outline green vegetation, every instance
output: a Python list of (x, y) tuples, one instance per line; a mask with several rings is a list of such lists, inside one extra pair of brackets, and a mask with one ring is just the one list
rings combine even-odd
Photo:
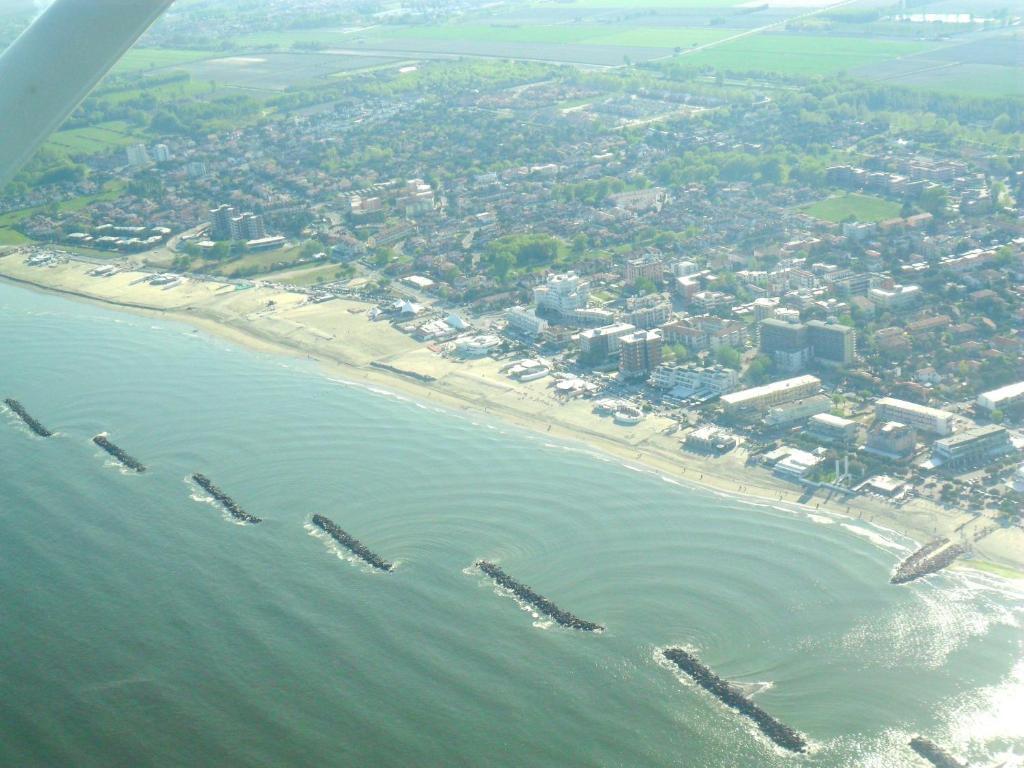
[(28, 241), (23, 235), (14, 229), (17, 225), (31, 217), (44, 212), (49, 211), (55, 214), (66, 212), (75, 212), (97, 202), (104, 202), (116, 199), (122, 192), (126, 186), (124, 181), (111, 181), (104, 185), (103, 190), (95, 194), (80, 196), (51, 206), (37, 206), (9, 212), (0, 215), (0, 238), (6, 239), (10, 245)]
[(589, 45), (606, 45), (640, 47), (654, 47), (670, 49), (691, 47), (718, 41), (735, 34), (736, 30), (683, 27), (636, 27), (629, 29), (603, 34), (585, 41)]
[(762, 33), (747, 36), (679, 57), (679, 61), (687, 65), (710, 67), (728, 72), (760, 72), (787, 75), (822, 75), (850, 71), (859, 66), (920, 52), (930, 47), (926, 43), (897, 41), (827, 35), (807, 36), (777, 33)]
[(98, 124), (93, 127), (76, 128), (58, 132), (52, 135), (47, 144), (50, 148), (64, 152), (70, 156), (92, 154), (146, 140), (146, 135), (141, 131), (136, 130), (123, 121), (112, 121)]
[(32, 242), (28, 238), (21, 233), (9, 227), (0, 227), (0, 245), (20, 245), (25, 243)]
[[(607, 32), (609, 27), (597, 25), (573, 23), (551, 24), (532, 23), (528, 24), (494, 23), (490, 24), (448, 24), (436, 26), (412, 26), (383, 31), (378, 29), (373, 37), (397, 39), (410, 38), (463, 41), (570, 44), (583, 42)], [(367, 42), (372, 45), (372, 39)]]
[(136, 47), (127, 51), (114, 67), (112, 72), (119, 73), (170, 67), (211, 56), (208, 52), (159, 48), (142, 48)]
[(828, 198), (803, 208), (803, 212), (821, 219), (837, 223), (852, 220), (863, 222), (876, 222), (900, 217), (901, 204), (872, 196), (857, 194), (847, 194)]

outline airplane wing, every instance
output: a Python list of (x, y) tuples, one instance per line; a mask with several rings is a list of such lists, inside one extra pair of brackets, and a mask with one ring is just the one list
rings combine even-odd
[(56, 129), (134, 42), (174, 0), (55, 0), (0, 56), (0, 189), (11, 179), (45, 139)]

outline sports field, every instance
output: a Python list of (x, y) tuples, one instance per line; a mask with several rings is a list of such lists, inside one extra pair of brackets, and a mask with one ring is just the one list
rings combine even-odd
[(846, 194), (825, 199), (802, 208), (803, 212), (820, 219), (837, 223), (852, 219), (862, 222), (878, 222), (898, 217), (901, 209), (901, 204), (873, 196), (857, 194)]

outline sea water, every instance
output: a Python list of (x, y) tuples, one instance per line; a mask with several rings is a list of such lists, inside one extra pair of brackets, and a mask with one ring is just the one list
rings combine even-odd
[[(887, 583), (892, 568), (915, 542), (861, 523), (702, 491), (541, 436), (329, 378), (312, 363), (255, 353), (188, 327), (0, 284), (0, 397), (14, 397), (57, 436), (37, 439), (9, 411), (0, 415), (0, 766), (789, 766), (904, 766), (920, 764), (905, 744), (918, 732), (983, 767), (1024, 753), (1024, 604), (1010, 583), (957, 570), (899, 588)], [(659, 648), (689, 647), (720, 676), (755, 689), (755, 702), (811, 740), (812, 754), (797, 757), (777, 750), (753, 726), (660, 661)], [(601, 635), (568, 630), (530, 614), (470, 566), (486, 558), (568, 611), (607, 627)], [(313, 513), (325, 514), (397, 567), (393, 573), (375, 572), (310, 528)], [(263, 523), (236, 526), (187, 478), (203, 472)], [(145, 474), (125, 473), (90, 438), (101, 431), (149, 467)]]

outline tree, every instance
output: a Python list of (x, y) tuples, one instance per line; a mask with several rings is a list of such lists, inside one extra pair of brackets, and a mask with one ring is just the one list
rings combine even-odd
[(715, 359), (717, 363), (725, 367), (735, 370), (740, 370), (742, 363), (742, 356), (740, 351), (729, 345), (721, 345), (715, 351)]
[(647, 295), (653, 293), (657, 290), (657, 286), (655, 284), (650, 278), (640, 277), (634, 282), (634, 287), (638, 295)]
[(761, 354), (754, 359), (743, 375), (744, 381), (753, 385), (758, 385), (766, 382), (771, 378), (774, 368), (774, 362), (769, 356)]
[(919, 204), (922, 209), (930, 213), (934, 216), (939, 217), (945, 213), (948, 203), (948, 193), (944, 187), (938, 186), (934, 186), (923, 191), (919, 199)]

